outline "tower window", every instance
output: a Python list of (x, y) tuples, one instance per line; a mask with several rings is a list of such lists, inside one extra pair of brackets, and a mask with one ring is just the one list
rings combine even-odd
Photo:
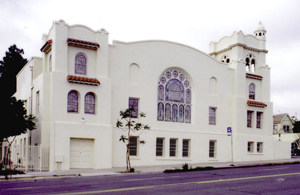
[(229, 59), (228, 55), (224, 55), (223, 57), (222, 55), (221, 62), (226, 63), (230, 63), (230, 57)]
[(255, 71), (255, 56), (252, 54), (248, 54), (245, 59), (246, 71), (256, 72)]

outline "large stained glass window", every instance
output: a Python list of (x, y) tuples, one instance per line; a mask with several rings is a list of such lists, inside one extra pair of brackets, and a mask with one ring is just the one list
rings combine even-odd
[(95, 97), (93, 93), (87, 93), (85, 96), (85, 113), (91, 114), (95, 114)]
[(79, 53), (79, 54), (76, 55), (75, 60), (75, 74), (81, 74), (86, 75), (86, 58), (84, 54)]
[(184, 73), (178, 70), (166, 70), (160, 77), (158, 83), (158, 89), (157, 120), (160, 121), (177, 122), (184, 123), (191, 123), (191, 112), (192, 96), (192, 92), (190, 82)]
[(67, 110), (67, 112), (72, 112), (77, 113), (78, 111), (78, 95), (76, 91), (70, 91), (68, 94)]

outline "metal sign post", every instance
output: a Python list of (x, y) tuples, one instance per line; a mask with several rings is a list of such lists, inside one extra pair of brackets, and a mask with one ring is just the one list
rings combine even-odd
[(232, 164), (229, 166), (234, 166), (233, 163), (233, 144), (232, 131), (231, 127), (227, 127), (227, 136), (230, 136), (231, 138), (231, 156)]

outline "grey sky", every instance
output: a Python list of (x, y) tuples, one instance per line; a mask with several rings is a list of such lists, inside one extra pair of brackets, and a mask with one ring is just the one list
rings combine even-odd
[(109, 41), (118, 40), (128, 42), (133, 41), (155, 39), (172, 41), (188, 45), (207, 53), (210, 41), (218, 41), (224, 36), (231, 36), (235, 30), (242, 30), (244, 34), (252, 34), (260, 20), (267, 30), (267, 63), (271, 68), (271, 99), (274, 105), (274, 114), (288, 112), (292, 117), (296, 112), (300, 115), (300, 69), (300, 63), (298, 59), (300, 52), (300, 1), (294, 0), (254, 0), (250, 1), (236, 0), (212, 0), (208, 1), (194, 0), (135, 0), (86, 0), (82, 1), (74, 0), (0, 0), (0, 15), (1, 21), (0, 42), (0, 58), (2, 58), (10, 45), (15, 44), (20, 48), (24, 49), (26, 59), (35, 56), (41, 56), (40, 49), (43, 43), (41, 39), (43, 33), (48, 33), (53, 21), (63, 19), (70, 25), (77, 24), (83, 24), (95, 30), (105, 28), (109, 33)]

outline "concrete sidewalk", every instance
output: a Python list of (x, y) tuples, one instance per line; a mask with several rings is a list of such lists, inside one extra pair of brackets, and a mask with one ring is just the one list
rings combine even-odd
[[(73, 169), (61, 171), (47, 172), (28, 172), (25, 174), (16, 175), (12, 175), (12, 179), (38, 178), (61, 177), (84, 176), (95, 176), (106, 175), (121, 174), (125, 171), (126, 167), (116, 167), (118, 168), (100, 169)], [(143, 173), (158, 172), (162, 172), (167, 169), (182, 168), (182, 164), (178, 164), (174, 165), (166, 165), (144, 166), (138, 166), (134, 167), (137, 174)], [(300, 157), (293, 157), (289, 159), (274, 160), (266, 161), (256, 161), (238, 162), (234, 162), (234, 167), (249, 166), (254, 166), (261, 165), (269, 163), (284, 163), (291, 162), (300, 161)], [(221, 162), (211, 161), (213, 162), (201, 163), (189, 164), (189, 168), (191, 166), (194, 168), (198, 166), (200, 167), (211, 166), (217, 168), (234, 168), (231, 166), (232, 162)], [(4, 180), (6, 176), (0, 176), (0, 180)]]

